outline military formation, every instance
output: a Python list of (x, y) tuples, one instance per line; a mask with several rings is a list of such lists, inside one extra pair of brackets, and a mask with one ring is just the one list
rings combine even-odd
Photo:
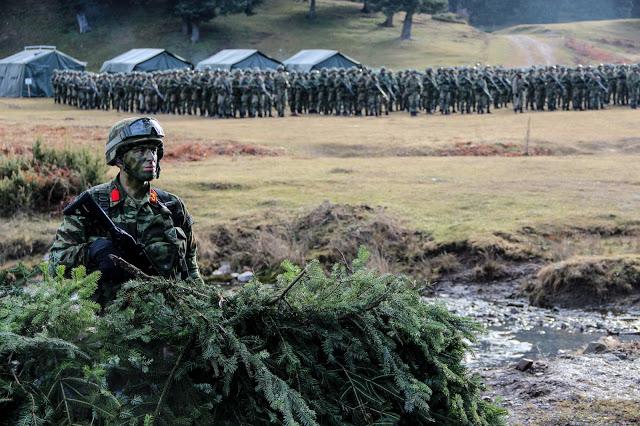
[(421, 112), (429, 114), (490, 114), (492, 109), (511, 108), (518, 114), (525, 111), (588, 110), (602, 109), (610, 105), (625, 105), (636, 109), (640, 100), (640, 65), (602, 65), (595, 66), (550, 66), (522, 69), (485, 66), (428, 68), (421, 72), (410, 70), (394, 72), (383, 67), (376, 71), (364, 68), (321, 69), (308, 72), (288, 72), (282, 67), (272, 70), (249, 69), (219, 70), (175, 70), (110, 74), (74, 71), (56, 71), (52, 78), (55, 102), (75, 106), (82, 109), (98, 109), (147, 114), (165, 113), (220, 118), (245, 118), (311, 114), (350, 116), (374, 116), (387, 115), (393, 111), (405, 111), (414, 116)]

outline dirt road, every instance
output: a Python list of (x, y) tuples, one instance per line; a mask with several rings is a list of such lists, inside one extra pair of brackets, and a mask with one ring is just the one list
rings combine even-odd
[(530, 36), (524, 35), (506, 35), (507, 39), (516, 47), (521, 54), (524, 62), (522, 65), (528, 66), (544, 64), (549, 65), (556, 64), (557, 61), (553, 47), (547, 43)]

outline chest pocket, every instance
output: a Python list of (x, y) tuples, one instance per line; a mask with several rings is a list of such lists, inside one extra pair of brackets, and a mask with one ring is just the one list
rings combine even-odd
[(152, 222), (146, 230), (143, 238), (146, 252), (153, 264), (163, 276), (170, 276), (180, 264), (181, 260), (185, 258), (187, 246), (187, 238), (185, 232), (180, 228), (174, 226), (170, 211), (166, 207), (162, 207), (160, 213), (154, 217)]

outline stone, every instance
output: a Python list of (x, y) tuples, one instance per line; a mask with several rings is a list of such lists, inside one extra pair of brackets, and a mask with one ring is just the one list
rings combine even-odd
[(601, 353), (607, 350), (607, 346), (604, 344), (600, 342), (590, 342), (587, 346), (583, 351), (582, 353), (584, 354), (588, 354)]
[(516, 369), (523, 372), (528, 370), (528, 369), (532, 367), (533, 363), (533, 360), (525, 358), (522, 358), (518, 363), (516, 367)]
[(247, 271), (240, 274), (236, 277), (237, 280), (242, 283), (246, 283), (252, 280), (254, 276), (253, 272), (249, 271)]
[(229, 262), (222, 262), (221, 266), (211, 274), (216, 275), (227, 275), (231, 274), (232, 271), (231, 266)]

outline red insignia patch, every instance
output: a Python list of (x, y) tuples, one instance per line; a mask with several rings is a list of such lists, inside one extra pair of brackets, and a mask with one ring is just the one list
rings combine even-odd
[(151, 189), (150, 192), (150, 202), (154, 204), (157, 204), (158, 200), (158, 196), (155, 190), (153, 189)]
[(111, 202), (118, 202), (120, 199), (120, 193), (118, 189), (116, 188), (115, 188), (111, 191), (110, 196)]

